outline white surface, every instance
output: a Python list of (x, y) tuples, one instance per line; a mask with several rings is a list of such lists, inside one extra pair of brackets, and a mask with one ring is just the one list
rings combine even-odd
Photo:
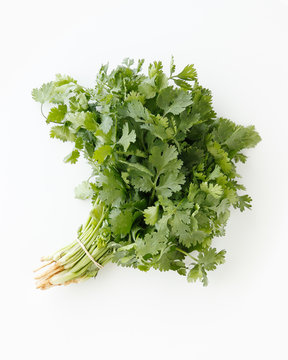
[[(288, 1), (279, 1), (123, 1), (36, 1), (7, 1), (2, 4), (0, 18), (1, 42), (0, 112), (1, 122), (1, 228), (1, 325), (2, 329), (0, 355), (2, 359), (156, 359), (287, 359), (287, 213), (287, 110), (288, 80), (287, 31)], [(65, 165), (62, 161), (71, 146), (49, 139), (48, 128), (40, 115), (39, 106), (31, 100), (30, 90), (53, 78), (55, 73), (67, 73), (78, 79), (80, 83), (92, 85), (99, 65), (107, 61), (116, 66), (124, 57), (162, 60), (168, 65), (172, 53), (179, 68), (188, 63), (196, 64), (201, 83), (213, 90), (215, 108), (218, 113), (242, 124), (255, 124), (264, 141), (248, 153), (248, 163), (239, 169), (249, 193), (253, 198), (253, 211), (233, 212), (225, 238), (217, 240), (216, 247), (227, 249), (227, 263), (209, 276), (209, 288), (186, 283), (186, 279), (172, 273), (142, 272), (110, 265), (95, 279), (78, 285), (52, 289), (44, 292), (35, 290), (32, 269), (39, 265), (38, 259), (72, 240), (79, 225), (87, 216), (89, 204), (73, 199), (73, 187), (84, 179), (89, 170), (85, 164)]]

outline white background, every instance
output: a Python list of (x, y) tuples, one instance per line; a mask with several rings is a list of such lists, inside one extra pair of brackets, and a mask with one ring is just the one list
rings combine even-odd
[[(1, 44), (0, 69), (1, 173), (0, 256), (1, 278), (1, 340), (0, 355), (2, 359), (180, 359), (287, 359), (287, 232), (287, 156), (287, 111), (288, 77), (287, 34), (288, 2), (284, 0), (198, 1), (113, 1), (60, 1), (27, 1), (7, 1), (2, 4), (0, 18)], [(62, 159), (70, 150), (70, 145), (49, 139), (49, 130), (40, 114), (39, 105), (31, 100), (31, 89), (53, 79), (56, 72), (69, 74), (85, 85), (92, 85), (100, 64), (109, 61), (113, 67), (126, 57), (162, 60), (167, 66), (173, 53), (179, 69), (188, 63), (194, 63), (198, 71), (200, 82), (213, 91), (215, 108), (219, 115), (227, 117), (240, 124), (254, 124), (264, 140), (257, 147), (248, 151), (249, 161), (238, 170), (253, 200), (253, 210), (242, 213), (233, 210), (225, 236), (215, 243), (218, 249), (227, 248), (227, 263), (209, 275), (210, 285), (205, 289), (199, 284), (188, 284), (185, 278), (171, 272), (163, 273), (152, 271), (145, 273), (108, 264), (96, 279), (80, 284), (43, 291), (35, 290), (32, 270), (38, 266), (40, 256), (50, 253), (74, 239), (77, 228), (86, 218), (90, 204), (74, 199), (74, 187), (90, 173), (86, 164), (65, 165)]]

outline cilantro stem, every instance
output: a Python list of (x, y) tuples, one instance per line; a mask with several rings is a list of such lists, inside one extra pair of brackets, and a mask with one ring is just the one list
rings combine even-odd
[(43, 110), (43, 104), (41, 104), (41, 113), (43, 117), (47, 120), (47, 117), (44, 115)]
[(197, 262), (198, 260), (194, 257), (192, 256), (188, 253), (181, 249), (177, 247), (176, 246), (176, 250), (184, 254), (189, 257), (193, 260)]
[(157, 182), (161, 173), (157, 173), (157, 174), (154, 181), (153, 185), (153, 189), (151, 197), (151, 203), (153, 200), (155, 195), (156, 187)]
[(115, 145), (117, 142), (117, 129), (118, 125), (117, 116), (115, 118)]

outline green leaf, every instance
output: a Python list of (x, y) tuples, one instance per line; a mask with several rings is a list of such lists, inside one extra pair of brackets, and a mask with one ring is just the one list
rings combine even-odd
[(124, 151), (127, 151), (130, 145), (130, 143), (134, 143), (136, 140), (136, 134), (134, 128), (129, 134), (129, 127), (128, 123), (125, 123), (123, 127), (122, 134), (121, 138), (119, 139), (118, 143), (122, 145), (124, 149)]
[(219, 118), (217, 122), (217, 129), (216, 127), (213, 131), (214, 138), (217, 142), (221, 144), (225, 142), (233, 133), (236, 129), (237, 128), (236, 124), (231, 121), (227, 119), (221, 118)]
[(228, 119), (220, 118), (217, 123), (217, 128), (213, 131), (215, 140), (221, 144), (227, 145), (229, 149), (235, 151), (239, 151), (245, 148), (255, 147), (261, 139), (259, 135), (256, 131), (254, 126), (243, 127), (238, 125), (238, 126)]
[(67, 106), (65, 105), (61, 105), (61, 104), (56, 107), (51, 108), (46, 121), (48, 123), (54, 122), (55, 123), (61, 123), (64, 119), (65, 116), (67, 112)]
[(197, 280), (201, 280), (203, 275), (202, 270), (200, 266), (201, 265), (196, 265), (188, 272), (187, 277), (188, 282), (196, 282)]
[(153, 184), (151, 176), (144, 172), (140, 172), (132, 169), (133, 170), (129, 170), (130, 180), (135, 189), (136, 189), (143, 192), (148, 192), (152, 190), (153, 186)]
[(222, 149), (220, 144), (216, 142), (209, 142), (207, 145), (207, 149), (211, 155), (215, 158), (216, 162), (220, 167), (225, 174), (230, 174), (232, 170), (232, 165), (227, 153)]
[(217, 184), (213, 185), (212, 183), (202, 182), (200, 185), (200, 189), (208, 194), (212, 195), (213, 197), (217, 199), (221, 197), (223, 193), (223, 190), (221, 186)]
[(154, 166), (158, 173), (159, 174), (163, 173), (165, 169), (166, 170), (170, 169), (174, 170), (178, 170), (181, 167), (182, 163), (181, 161), (175, 162), (177, 161), (172, 161), (177, 159), (178, 153), (176, 147), (173, 145), (168, 146), (170, 145), (164, 143), (160, 146), (155, 146), (151, 148), (149, 159), (150, 163)]
[(46, 102), (50, 101), (53, 95), (54, 88), (54, 84), (53, 82), (49, 82), (49, 83), (44, 84), (40, 87), (42, 88), (36, 89), (36, 88), (32, 90), (32, 97), (34, 100), (43, 104)]
[(221, 169), (219, 165), (216, 165), (214, 169), (209, 175), (207, 178), (208, 182), (210, 180), (214, 180), (221, 176), (222, 174)]
[(168, 247), (163, 251), (162, 252), (161, 257), (158, 259), (156, 267), (154, 264), (154, 268), (156, 268), (160, 270), (161, 271), (166, 271), (170, 270), (177, 271), (178, 274), (182, 275), (186, 275), (186, 267), (184, 262), (182, 261), (184, 257), (184, 255), (178, 251), (171, 248), (172, 247)]
[(239, 208), (241, 212), (245, 210), (245, 208), (251, 209), (252, 205), (251, 206), (252, 198), (248, 195), (241, 195), (243, 196), (238, 196), (238, 198), (236, 204), (234, 204), (234, 207), (238, 207)]
[(70, 113), (66, 116), (66, 121), (70, 122), (72, 127), (76, 130), (80, 128), (80, 127), (84, 127), (85, 120), (87, 116), (87, 113), (83, 111), (80, 112)]
[(84, 200), (92, 197), (93, 193), (93, 191), (89, 182), (90, 181), (84, 181), (76, 187), (74, 191), (75, 191), (75, 198)]
[(259, 135), (256, 131), (254, 126), (249, 126), (247, 127), (238, 127), (237, 129), (225, 142), (229, 149), (235, 151), (239, 151), (245, 148), (250, 148), (254, 147), (261, 141), (261, 137)]
[(152, 206), (145, 209), (143, 213), (144, 215), (145, 223), (148, 225), (155, 225), (158, 219), (159, 209), (159, 204), (155, 205), (157, 206)]
[(124, 202), (125, 196), (125, 188), (120, 176), (118, 177), (116, 173), (112, 170), (105, 169), (102, 173), (101, 172), (96, 180), (96, 184), (99, 188), (99, 198), (107, 205), (111, 205), (115, 206), (120, 204)]
[(223, 199), (216, 208), (217, 216), (219, 216), (224, 213), (229, 209), (230, 205), (231, 205), (229, 200), (227, 199)]
[(191, 246), (191, 233), (189, 225), (190, 223), (190, 212), (188, 211), (176, 211), (171, 221), (170, 222), (172, 229), (173, 234), (175, 234), (178, 238), (179, 236), (179, 242), (185, 246), (187, 247)]
[(155, 255), (159, 253), (161, 251), (165, 249), (167, 239), (161, 233), (157, 232), (153, 232), (153, 233), (145, 235), (144, 239), (138, 238), (136, 240), (136, 254), (141, 257), (143, 257), (146, 255)]
[(118, 161), (126, 165), (132, 169), (136, 170), (134, 171), (139, 171), (140, 173), (144, 173), (150, 176), (151, 178), (154, 174), (151, 171), (144, 166), (138, 163), (134, 163), (126, 161), (120, 160)]
[(172, 194), (181, 190), (181, 184), (182, 186), (185, 182), (185, 175), (182, 173), (177, 172), (179, 171), (174, 171), (170, 172), (167, 172), (164, 174), (160, 176), (160, 180), (158, 185), (156, 187), (156, 192), (158, 196), (160, 195), (167, 198), (171, 196)]
[(184, 112), (185, 108), (192, 104), (192, 101), (191, 94), (183, 90), (179, 89), (174, 89), (171, 87), (167, 87), (162, 90), (161, 91), (157, 98), (157, 105), (162, 109), (163, 109), (165, 114), (171, 113), (175, 115), (180, 114), (183, 110)]
[(134, 60), (127, 57), (128, 58), (124, 58), (124, 61), (123, 59), (122, 64), (127, 65), (125, 66), (130, 67), (134, 64)]
[(193, 81), (197, 79), (197, 73), (194, 67), (195, 66), (191, 64), (191, 65), (184, 66), (186, 67), (177, 75), (174, 75), (177, 77), (183, 80), (189, 81)]
[(105, 133), (103, 134), (107, 134), (110, 130), (113, 124), (113, 121), (112, 117), (108, 114), (105, 114), (101, 115), (101, 120), (102, 120), (100, 125), (100, 129)]
[(100, 164), (102, 164), (107, 157), (107, 156), (111, 155), (113, 150), (111, 146), (109, 145), (102, 145), (102, 146), (95, 150), (93, 156), (93, 160), (97, 161)]
[(71, 77), (67, 75), (56, 74), (56, 78), (55, 85), (58, 87), (68, 84), (73, 83), (73, 84), (77, 84), (77, 81)]
[(133, 100), (129, 102), (128, 101), (126, 109), (124, 109), (124, 115), (133, 119), (138, 122), (144, 122), (149, 119), (149, 113), (148, 111), (139, 100)]
[(189, 188), (189, 190), (188, 197), (187, 197), (190, 202), (193, 202), (195, 197), (198, 192), (199, 189), (197, 185), (192, 183), (190, 183)]
[(153, 78), (158, 75), (162, 73), (163, 67), (163, 65), (161, 61), (154, 61), (154, 62), (149, 64), (148, 71), (149, 78)]
[(142, 69), (143, 64), (145, 61), (145, 59), (139, 59), (138, 62), (136, 71), (137, 75)]
[(191, 232), (190, 244), (196, 245), (199, 244), (203, 243), (206, 238), (207, 238), (207, 234), (204, 231), (200, 230), (195, 230)]
[(75, 137), (75, 136), (71, 131), (68, 126), (64, 126), (53, 126), (50, 131), (50, 137), (52, 138), (56, 138), (64, 142), (69, 141), (74, 141)]
[(174, 78), (173, 80), (176, 85), (177, 85), (184, 90), (191, 90), (192, 88), (190, 84), (185, 81), (180, 79), (176, 79)]
[(222, 264), (225, 262), (225, 256), (226, 252), (225, 250), (221, 250), (221, 251), (217, 253), (217, 250), (214, 248), (210, 248), (206, 250), (205, 250), (199, 254), (198, 259), (198, 263), (204, 267), (207, 271), (215, 270), (217, 265)]
[(117, 209), (113, 209), (110, 214), (109, 219), (109, 221), (111, 225), (112, 233), (116, 236), (118, 235), (123, 236), (127, 235), (130, 231), (133, 223), (133, 214), (131, 210), (129, 209), (121, 209), (123, 210)]
[(170, 69), (170, 76), (171, 78), (174, 72), (175, 72), (176, 68), (174, 61), (174, 56), (171, 56)]
[(64, 158), (64, 162), (67, 163), (75, 164), (78, 160), (78, 159), (80, 156), (80, 154), (78, 150), (73, 150), (71, 153)]
[(177, 122), (178, 131), (180, 131), (186, 134), (189, 129), (200, 121), (200, 114), (196, 113), (196, 114), (190, 112), (186, 110), (180, 114), (180, 121)]
[(78, 136), (75, 140), (75, 148), (79, 150), (82, 150), (83, 148), (83, 138), (79, 137)]
[(155, 97), (156, 93), (156, 90), (154, 82), (150, 80), (145, 80), (140, 84), (138, 89), (140, 93), (144, 95), (146, 99), (150, 99)]
[(247, 156), (241, 153), (236, 153), (233, 157), (233, 158), (235, 161), (236, 162), (241, 161), (239, 162), (245, 163), (247, 159)]
[(96, 121), (94, 113), (86, 112), (86, 114), (84, 122), (84, 127), (88, 130), (92, 132), (94, 132), (98, 129), (98, 125)]

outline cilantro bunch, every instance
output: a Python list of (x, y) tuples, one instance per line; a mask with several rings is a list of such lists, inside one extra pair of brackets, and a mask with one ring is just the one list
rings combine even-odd
[(244, 127), (226, 119), (217, 117), (213, 109), (211, 92), (199, 84), (196, 71), (193, 65), (188, 65), (177, 74), (172, 57), (169, 77), (164, 73), (162, 63), (157, 61), (149, 65), (147, 76), (142, 71), (143, 59), (134, 66), (134, 60), (125, 59), (122, 64), (109, 73), (107, 65), (101, 67), (94, 88), (85, 88), (71, 77), (58, 75), (55, 81), (45, 84), (32, 92), (33, 99), (41, 103), (41, 112), (44, 104), (52, 104), (46, 119), (47, 124), (52, 124), (50, 136), (64, 142), (69, 141), (74, 147), (71, 153), (65, 157), (64, 162), (76, 164), (81, 154), (91, 166), (91, 176), (75, 189), (76, 198), (91, 199), (92, 207), (87, 223), (79, 229), (77, 240), (53, 254), (42, 259), (47, 262), (48, 269), (37, 277), (37, 287), (44, 289), (54, 285), (68, 284), (96, 276), (100, 268), (110, 261), (122, 266), (133, 267), (143, 271), (153, 268), (162, 271), (172, 270), (186, 276), (189, 282), (199, 280), (207, 286), (207, 273), (224, 262), (225, 250), (218, 251), (211, 243), (215, 237), (223, 236), (231, 207), (243, 209), (251, 207), (251, 198), (242, 192), (246, 188), (238, 182), (239, 176), (236, 171), (236, 163), (247, 161), (242, 149), (254, 147), (261, 139), (253, 126)]

